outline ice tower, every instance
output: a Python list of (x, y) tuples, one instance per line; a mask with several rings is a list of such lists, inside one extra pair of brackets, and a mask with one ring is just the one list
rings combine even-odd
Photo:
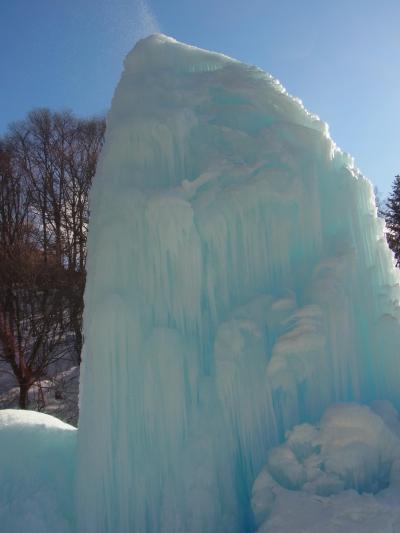
[(268, 74), (227, 57), (188, 46), (159, 34), (140, 41), (128, 57), (108, 115), (106, 140), (92, 191), (88, 262), (88, 280), (85, 298), (85, 340), (80, 402), (77, 497), (79, 533), (241, 533), (254, 530), (248, 492), (265, 459), (265, 449), (281, 440), (286, 430), (303, 421), (315, 422), (331, 402), (356, 399), (367, 402), (384, 396), (399, 406), (399, 278), (383, 235), (383, 223), (377, 217), (370, 183), (357, 171), (351, 158), (335, 147), (324, 124)]

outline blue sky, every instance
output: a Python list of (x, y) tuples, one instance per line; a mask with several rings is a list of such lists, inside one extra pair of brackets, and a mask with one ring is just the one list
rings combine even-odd
[(119, 77), (124, 56), (139, 37), (155, 31), (161, 31), (191, 44), (223, 52), (239, 59), (259, 66), (277, 77), (291, 93), (301, 98), (308, 109), (316, 113), (330, 125), (331, 133), (338, 145), (355, 156), (357, 165), (383, 192), (387, 193), (395, 173), (400, 172), (400, 0), (152, 0), (150, 5), (143, 0), (0, 0), (0, 133), (4, 132), (8, 122), (22, 118), (32, 108), (44, 106), (56, 109), (71, 109), (81, 116), (106, 112)]

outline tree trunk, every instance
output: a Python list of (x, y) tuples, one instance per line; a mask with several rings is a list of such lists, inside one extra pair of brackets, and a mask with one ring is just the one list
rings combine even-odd
[(28, 397), (29, 385), (23, 383), (19, 385), (19, 408), (22, 409), (27, 409), (28, 407), (28, 402), (29, 404)]

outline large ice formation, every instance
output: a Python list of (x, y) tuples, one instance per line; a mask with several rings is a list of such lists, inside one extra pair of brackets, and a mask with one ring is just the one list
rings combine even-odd
[[(300, 101), (289, 96), (279, 82), (259, 69), (220, 55), (185, 45), (157, 34), (139, 42), (128, 57), (108, 115), (106, 141), (91, 194), (88, 277), (85, 299), (85, 338), (78, 438), (77, 505), (79, 533), (210, 533), (254, 531), (256, 524), (250, 505), (252, 483), (265, 463), (266, 450), (277, 444), (297, 423), (315, 423), (331, 403), (357, 401), (368, 403), (382, 397), (400, 405), (399, 346), (399, 278), (383, 235), (383, 222), (377, 218), (371, 185), (356, 169), (351, 158), (334, 145), (322, 120), (306, 111)], [(315, 481), (315, 492), (375, 483), (364, 471), (353, 470), (353, 486), (333, 457), (332, 478)], [(289, 463), (283, 471), (276, 460), (277, 473), (289, 483), (303, 487), (304, 472)], [(367, 460), (371, 459), (371, 471), (382, 466), (376, 451), (365, 450)], [(301, 431), (315, 431), (309, 424), (290, 434), (301, 441)], [(391, 443), (384, 443), (384, 453), (392, 454)], [(361, 409), (354, 417), (372, 415)], [(326, 432), (331, 427), (328, 410)]]

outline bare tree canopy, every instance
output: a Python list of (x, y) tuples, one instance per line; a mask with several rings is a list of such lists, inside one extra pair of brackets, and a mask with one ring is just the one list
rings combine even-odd
[(73, 333), (76, 352), (79, 360), (82, 343), (82, 331), (83, 291), (85, 283), (86, 243), (89, 213), (88, 194), (104, 138), (105, 122), (104, 118), (79, 119), (70, 112), (52, 112), (46, 108), (30, 112), (25, 120), (11, 125), (4, 139), (0, 140), (0, 358), (16, 379), (20, 388), (20, 407), (27, 407), (27, 392), (32, 385), (45, 376), (48, 368), (64, 354), (67, 334)]

